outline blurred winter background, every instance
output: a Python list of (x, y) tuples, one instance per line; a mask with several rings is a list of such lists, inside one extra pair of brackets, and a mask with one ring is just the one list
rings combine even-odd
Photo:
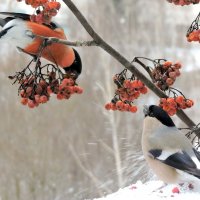
[[(32, 110), (20, 104), (16, 85), (12, 86), (10, 81), (7, 77), (22, 69), (31, 58), (16, 52), (15, 48), (8, 44), (0, 44), (1, 65), (0, 70), (0, 108), (1, 112), (0, 121), (0, 200), (64, 200), (68, 199), (75, 200), (92, 199), (118, 190), (135, 182), (139, 179), (143, 181), (149, 180), (149, 171), (142, 158), (140, 143), (143, 117), (142, 110), (143, 104), (158, 103), (158, 98), (152, 93), (139, 99), (136, 104), (140, 107), (137, 114), (110, 112), (105, 111), (104, 104), (110, 101), (114, 92), (114, 86), (112, 80), (113, 75), (123, 69), (113, 58), (97, 47), (91, 47), (77, 48), (82, 58), (83, 64), (83, 72), (78, 82), (84, 89), (84, 94), (75, 96), (68, 101), (58, 101), (54, 99), (36, 109)], [(162, 0), (74, 0), (75, 3), (98, 33), (110, 44), (131, 61), (136, 56), (143, 56), (153, 58), (166, 58), (173, 61), (181, 61), (184, 66), (181, 77), (176, 81), (176, 87), (182, 90), (186, 96), (195, 100), (196, 106), (187, 112), (195, 122), (198, 122), (199, 100), (200, 61), (199, 60), (200, 48), (199, 44), (192, 44), (187, 42), (185, 36), (188, 28), (197, 15), (199, 6), (177, 7)], [(65, 5), (63, 5), (60, 14), (54, 19), (64, 27), (70, 41), (91, 39), (87, 33)], [(1, 11), (26, 12), (33, 12), (21, 3), (12, 0), (4, 0), (0, 2)], [(178, 118), (174, 117), (180, 126)]]

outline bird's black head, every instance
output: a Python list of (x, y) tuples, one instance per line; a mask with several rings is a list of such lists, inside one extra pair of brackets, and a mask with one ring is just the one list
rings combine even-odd
[(151, 117), (155, 117), (158, 120), (163, 124), (166, 126), (170, 127), (174, 127), (175, 125), (171, 118), (170, 117), (167, 113), (167, 112), (162, 109), (161, 107), (155, 105), (152, 105), (148, 106), (144, 106), (144, 110), (143, 111), (145, 115), (145, 117), (147, 116)]
[(82, 70), (82, 62), (80, 56), (76, 50), (74, 48), (73, 50), (75, 54), (75, 59), (71, 66), (67, 67), (64, 68), (65, 72), (68, 73), (74, 73), (76, 78), (79, 78), (77, 77), (81, 74)]

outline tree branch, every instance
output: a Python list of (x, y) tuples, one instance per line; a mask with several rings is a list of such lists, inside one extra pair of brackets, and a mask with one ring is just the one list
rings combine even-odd
[[(159, 89), (147, 78), (132, 64), (123, 56), (113, 48), (100, 37), (94, 30), (83, 15), (82, 14), (71, 0), (63, 0), (63, 1), (68, 7), (76, 17), (88, 33), (91, 36), (98, 46), (105, 50), (105, 51), (113, 57), (126, 68), (132, 72), (135, 76), (143, 82), (144, 82), (147, 87), (155, 93), (158, 97), (162, 98), (166, 98), (167, 96), (166, 94)], [(193, 128), (195, 125), (195, 123), (181, 110), (180, 109), (177, 113), (177, 115), (188, 127)], [(199, 136), (197, 137), (200, 137), (200, 134), (199, 133), (195, 133)]]
[(54, 37), (47, 37), (39, 35), (33, 34), (33, 32), (32, 31), (28, 31), (25, 33), (29, 36), (35, 38), (33, 37), (39, 38), (45, 40), (46, 40), (46, 44), (51, 45), (49, 44), (56, 43), (65, 44), (65, 45), (78, 47), (89, 46), (98, 46), (98, 45), (94, 40), (88, 41), (76, 41), (74, 42), (63, 39), (61, 39)]

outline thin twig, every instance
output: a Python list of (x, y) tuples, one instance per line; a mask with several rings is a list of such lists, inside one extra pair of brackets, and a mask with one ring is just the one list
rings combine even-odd
[[(149, 75), (151, 77), (152, 81), (155, 81), (153, 76), (152, 75), (151, 71), (149, 67), (139, 60), (139, 57), (135, 57), (132, 62), (135, 62), (142, 66)], [(151, 60), (152, 62), (154, 61), (152, 60)]]

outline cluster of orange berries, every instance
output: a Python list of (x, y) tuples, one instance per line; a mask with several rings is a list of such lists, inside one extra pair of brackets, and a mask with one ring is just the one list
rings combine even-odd
[(174, 63), (174, 64), (170, 61), (166, 61), (162, 64), (158, 63), (152, 71), (153, 80), (157, 87), (164, 91), (168, 90), (169, 88), (169, 86), (173, 85), (177, 77), (180, 76), (180, 68), (183, 66), (178, 62)]
[(52, 94), (56, 95), (58, 100), (63, 100), (68, 99), (74, 94), (81, 94), (83, 91), (83, 89), (77, 85), (75, 78), (71, 73), (67, 74), (64, 74), (60, 71), (46, 70), (49, 72), (45, 73), (43, 68), (43, 72), (32, 72), (28, 75), (25, 75), (25, 71), (19, 72), (14, 76), (9, 76), (10, 79), (15, 79), (14, 83), (18, 82), (20, 85), (19, 89), (19, 93), (21, 97), (21, 104), (26, 105), (30, 108), (34, 108), (49, 101)]
[(193, 30), (193, 31), (187, 34), (187, 38), (188, 42), (192, 42), (192, 41), (196, 42), (200, 42), (200, 30)]
[(117, 88), (115, 92), (115, 96), (112, 100), (111, 102), (106, 104), (105, 107), (108, 110), (113, 110), (126, 111), (133, 112), (133, 113), (137, 112), (137, 106), (133, 105), (133, 101), (139, 97), (141, 93), (142, 94), (146, 94), (148, 91), (147, 87), (144, 84), (144, 83), (139, 80), (134, 79), (134, 77), (133, 77), (129, 79), (126, 78), (126, 70), (124, 70), (119, 74), (115, 75), (113, 79), (115, 84), (117, 85)]
[(116, 111), (114, 110), (122, 111), (126, 111), (134, 113), (137, 112), (137, 106), (133, 105), (129, 104), (131, 103), (121, 101), (121, 100), (118, 99), (114, 100), (113, 98), (112, 102), (106, 104), (105, 107), (107, 110), (111, 110)]
[[(55, 0), (25, 0), (25, 3), (32, 6), (32, 7), (36, 9), (36, 14), (31, 15), (30, 20), (37, 23), (42, 23), (49, 24), (51, 22), (51, 18), (57, 15), (57, 13), (59, 10), (61, 6), (61, 4)], [(16, 1), (20, 2), (23, 0), (18, 0)], [(41, 9), (42, 7), (42, 11)]]
[(48, 102), (50, 98), (51, 93), (52, 94), (56, 94), (58, 100), (68, 99), (72, 96), (71, 95), (76, 93), (80, 95), (83, 91), (83, 89), (75, 84), (75, 81), (71, 78), (65, 78), (61, 81), (60, 85), (58, 79), (53, 80), (55, 81), (49, 82), (43, 79), (40, 80), (39, 83), (35, 83), (34, 77), (32, 76), (27, 79), (23, 80), (23, 85), (20, 90), (21, 102), (24, 105), (28, 105), (29, 108), (33, 108), (39, 106), (39, 104), (43, 104)]
[(171, 116), (175, 115), (177, 111), (178, 110), (182, 109), (191, 108), (194, 104), (193, 100), (189, 99), (186, 99), (184, 96), (180, 95), (182, 96), (177, 96), (173, 98), (172, 97), (166, 98), (162, 98), (161, 97), (159, 106), (164, 110)]
[(174, 3), (176, 5), (181, 5), (181, 6), (193, 4), (198, 4), (200, 1), (200, 0), (166, 0), (170, 3)]

